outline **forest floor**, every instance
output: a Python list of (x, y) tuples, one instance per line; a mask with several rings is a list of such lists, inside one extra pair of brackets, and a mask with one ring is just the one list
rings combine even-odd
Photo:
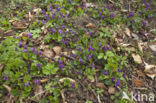
[(136, 1), (122, 0), (109, 0), (106, 2), (91, 0), (90, 2), (75, 0), (60, 1), (56, 0), (46, 0), (46, 2), (40, 3), (35, 2), (25, 3), (16, 3), (14, 2), (8, 3), (0, 1), (0, 86), (0, 103), (154, 103), (156, 100), (156, 21), (156, 2), (153, 0), (140, 0)]

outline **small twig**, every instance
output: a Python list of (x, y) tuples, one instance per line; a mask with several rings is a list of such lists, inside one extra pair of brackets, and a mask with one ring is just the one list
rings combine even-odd
[(62, 97), (63, 103), (67, 103), (65, 101), (64, 90), (64, 89), (60, 91), (62, 92), (60, 92)]
[(68, 59), (74, 60), (74, 58), (63, 54), (61, 54), (61, 56), (66, 57)]
[(37, 96), (42, 94), (46, 92), (48, 90), (43, 90), (45, 91), (40, 92), (34, 96), (32, 98), (38, 97)]
[(98, 99), (98, 103), (102, 103), (100, 99), (100, 98), (99, 94), (97, 98)]
[(111, 3), (114, 4), (114, 1), (110, 0), (107, 0)]

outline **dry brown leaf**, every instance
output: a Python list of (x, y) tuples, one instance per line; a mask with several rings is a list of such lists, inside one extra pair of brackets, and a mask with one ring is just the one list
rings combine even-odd
[(64, 77), (66, 78), (62, 78), (58, 81), (61, 83), (62, 83), (66, 80), (68, 79), (68, 81), (69, 79), (71, 83), (75, 83), (76, 81), (75, 80), (68, 77)]
[(53, 58), (58, 59), (60, 58), (60, 56), (56, 56)]
[(28, 32), (23, 32), (19, 34), (19, 37), (23, 38), (21, 37), (27, 37), (28, 36)]
[(9, 99), (8, 99), (7, 103), (14, 103), (15, 99), (14, 101), (14, 96), (10, 95)]
[(62, 54), (67, 56), (68, 54), (68, 52), (63, 52), (60, 54)]
[(141, 79), (140, 79), (137, 77), (136, 76), (133, 80), (134, 85), (138, 87), (144, 86), (145, 84), (145, 80)]
[(155, 78), (156, 74), (156, 65), (146, 65), (145, 67), (145, 71), (144, 69), (146, 75), (152, 78), (153, 80)]
[(0, 71), (2, 71), (4, 66), (3, 62), (1, 65), (0, 63)]
[(125, 9), (121, 9), (121, 12), (127, 12), (129, 11)]
[(135, 52), (136, 50), (134, 47), (130, 46), (126, 47), (132, 52)]
[(10, 23), (12, 23), (16, 21), (17, 20), (9, 20)]
[(37, 8), (32, 11), (38, 15), (42, 12), (41, 8)]
[(132, 56), (135, 62), (139, 63), (140, 65), (142, 62), (142, 60), (140, 56), (141, 55), (135, 54), (133, 52)]
[(86, 3), (86, 7), (88, 8), (92, 8), (97, 6), (92, 3)]
[(96, 87), (100, 88), (105, 89), (107, 90), (108, 88), (103, 84), (105, 83), (96, 83)]
[(138, 76), (143, 77), (146, 75), (140, 70), (136, 70), (136, 74), (137, 72)]
[(85, 25), (85, 27), (90, 28), (96, 28), (96, 25), (95, 25), (91, 23), (87, 23), (89, 24)]
[(13, 36), (17, 33), (15, 31), (11, 30), (7, 30), (5, 33), (4, 31), (4, 35), (7, 36)]
[(39, 81), (41, 82), (39, 83), (44, 83), (48, 81), (50, 79), (43, 79)]
[(3, 84), (3, 86), (10, 94), (11, 89), (12, 88), (7, 85)]
[(110, 0), (107, 0), (111, 3), (114, 4), (114, 1)]
[(115, 88), (113, 87), (109, 87), (108, 89), (108, 93), (111, 94), (115, 94)]
[(156, 52), (156, 42), (154, 43), (150, 43), (149, 45), (150, 49), (154, 52)]
[(0, 10), (0, 13), (3, 13), (3, 10)]
[(136, 44), (138, 45), (138, 49), (142, 52), (143, 52), (142, 43), (137, 42), (139, 43)]
[(72, 50), (72, 54), (76, 54), (76, 51), (74, 50)]
[(67, 103), (65, 101), (64, 90), (65, 89), (61, 90), (60, 94), (61, 93), (63, 103)]
[(49, 46), (47, 45), (41, 44), (40, 46), (40, 50), (48, 49)]
[(54, 56), (54, 54), (52, 50), (45, 49), (42, 54), (46, 57), (49, 58), (55, 57)]
[(13, 23), (12, 21), (13, 28), (16, 29), (26, 29), (27, 27), (21, 22), (23, 21), (14, 21)]
[(46, 29), (46, 26), (42, 26), (41, 29), (44, 35), (45, 34), (49, 31)]
[(131, 35), (129, 28), (125, 28), (125, 31), (126, 35), (130, 37)]
[(62, 48), (58, 46), (54, 46), (56, 47), (53, 47), (53, 51), (54, 51), (56, 55), (58, 55), (62, 52)]
[(133, 33), (132, 32), (132, 37), (138, 40), (139, 38), (139, 36)]
[(35, 98), (38, 102), (40, 100), (43, 94), (42, 91), (43, 93), (43, 87), (41, 85), (37, 85), (36, 87), (35, 94)]
[(86, 3), (86, 0), (82, 0), (82, 3)]

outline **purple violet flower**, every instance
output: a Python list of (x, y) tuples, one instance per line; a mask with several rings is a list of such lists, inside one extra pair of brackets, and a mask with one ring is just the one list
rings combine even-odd
[(69, 18), (69, 14), (67, 12), (66, 17)]
[(104, 73), (105, 77), (107, 74), (107, 70), (105, 70)]
[(63, 64), (59, 64), (59, 69), (62, 69), (63, 68)]
[(143, 21), (142, 25), (145, 26), (146, 26), (146, 21)]
[(75, 60), (76, 56), (75, 53), (74, 55), (73, 53), (72, 56)]
[(53, 61), (55, 61), (55, 58), (53, 57), (50, 59)]
[(42, 9), (42, 14), (45, 15), (46, 14), (44, 9), (43, 11)]
[(46, 19), (49, 19), (49, 17), (46, 13), (45, 15)]
[(102, 14), (101, 19), (104, 19), (105, 16), (103, 15)]
[(51, 17), (52, 19), (55, 18), (55, 14), (52, 14)]
[(86, 3), (84, 3), (83, 6), (84, 9), (86, 7)]
[(63, 32), (66, 34), (69, 32), (67, 31)]
[(39, 80), (37, 78), (35, 81), (36, 86), (37, 85), (39, 84)]
[(61, 64), (64, 63), (60, 60), (58, 61), (60, 65)]
[(99, 15), (100, 17), (102, 13), (102, 12), (100, 10)]
[(3, 80), (8, 80), (8, 77), (9, 76), (5, 75)]
[(35, 54), (38, 54), (38, 51), (35, 51)]
[(75, 83), (71, 83), (71, 87), (74, 88), (75, 87)]
[(27, 68), (28, 71), (30, 71), (30, 65), (28, 65)]
[(62, 34), (62, 30), (60, 28), (58, 31), (59, 34)]
[(79, 61), (82, 65), (83, 64), (83, 60), (81, 59), (79, 59)]
[(62, 9), (59, 7), (58, 6), (57, 11), (60, 11)]
[(104, 46), (103, 49), (105, 51), (110, 50), (110, 47), (106, 46)]
[(42, 51), (39, 51), (38, 54), (40, 57), (42, 55)]
[(82, 72), (80, 71), (76, 73), (80, 75)]
[(46, 21), (44, 20), (41, 21), (43, 22), (41, 23), (46, 24)]
[(28, 87), (29, 85), (29, 83), (25, 83), (25, 86)]
[(54, 86), (52, 85), (49, 87), (54, 88)]
[(124, 79), (126, 77), (124, 73), (123, 73), (122, 77), (123, 76)]
[(134, 13), (132, 12), (128, 14), (130, 15), (127, 16), (127, 18), (129, 18), (134, 16)]
[(116, 79), (115, 78), (111, 78), (112, 82)]
[(114, 13), (111, 13), (110, 17), (113, 18), (114, 18)]
[(119, 78), (115, 84), (116, 87), (119, 87), (120, 85), (120, 80)]
[(72, 0), (69, 0), (68, 3), (72, 3)]
[(91, 68), (93, 68), (91, 69), (95, 68), (95, 65), (92, 64)]
[(145, 10), (147, 11), (150, 5), (149, 3), (145, 3)]
[(63, 17), (63, 14), (61, 13), (60, 12), (60, 16)]
[(102, 45), (100, 41), (99, 44), (100, 48)]
[(52, 13), (53, 12), (52, 7), (50, 4), (49, 9)]
[(51, 32), (56, 33), (56, 30), (54, 29), (51, 30), (53, 31)]
[(19, 42), (19, 47), (23, 46), (22, 45), (22, 42)]
[(90, 37), (92, 34), (91, 30), (89, 33)]
[(106, 8), (109, 10), (113, 9), (111, 8), (108, 4)]
[(32, 33), (28, 33), (28, 38), (32, 38)]
[(131, 25), (133, 22), (134, 24), (134, 20), (130, 20)]
[(24, 45), (24, 49), (27, 49), (27, 45)]
[(67, 40), (63, 41), (64, 45), (67, 45), (67, 41), (65, 41)]
[(71, 33), (74, 34), (75, 33), (72, 29)]
[(65, 29), (65, 25), (62, 25), (62, 29)]
[(39, 63), (35, 65), (38, 67), (36, 68), (41, 68), (41, 64)]
[(118, 72), (122, 72), (119, 66), (118, 71)]
[(88, 50), (90, 51), (94, 51), (94, 48), (91, 46), (89, 46)]
[(78, 51), (81, 51), (81, 48), (79, 46)]
[(26, 53), (27, 51), (27, 49), (23, 49), (23, 52)]

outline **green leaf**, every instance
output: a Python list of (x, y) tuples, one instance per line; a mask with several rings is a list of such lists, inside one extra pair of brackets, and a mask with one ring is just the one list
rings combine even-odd
[(54, 65), (49, 63), (43, 68), (43, 73), (47, 75), (52, 74), (56, 74), (56, 72), (57, 72), (59, 68), (58, 67), (54, 67)]
[(100, 53), (98, 56), (98, 59), (102, 59), (104, 55), (104, 53)]

